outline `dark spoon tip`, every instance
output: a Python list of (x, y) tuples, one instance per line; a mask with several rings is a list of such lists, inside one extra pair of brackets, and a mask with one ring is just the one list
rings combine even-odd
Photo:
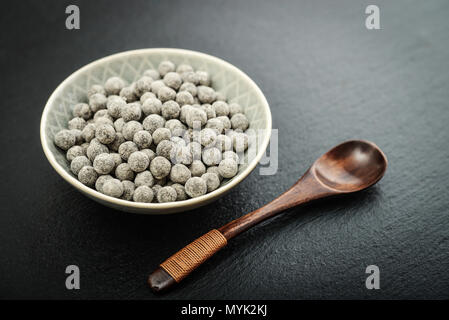
[(169, 288), (176, 284), (176, 282), (166, 271), (161, 268), (158, 268), (150, 275), (148, 279), (148, 283), (153, 292), (158, 293), (164, 291)]

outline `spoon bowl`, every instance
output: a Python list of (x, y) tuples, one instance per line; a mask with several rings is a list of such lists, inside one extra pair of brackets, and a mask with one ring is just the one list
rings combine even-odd
[(387, 158), (377, 145), (371, 142), (360, 140), (354, 140), (345, 142), (335, 147), (316, 160), (312, 168), (318, 180), (329, 188), (345, 193), (359, 191), (368, 187), (374, 184), (381, 179), (385, 172), (387, 167)]

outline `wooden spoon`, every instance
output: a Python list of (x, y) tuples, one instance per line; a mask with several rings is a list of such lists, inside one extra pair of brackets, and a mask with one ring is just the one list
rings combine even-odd
[(180, 281), (201, 264), (227, 244), (229, 240), (259, 223), (285, 210), (310, 201), (330, 196), (355, 192), (370, 187), (382, 178), (387, 168), (387, 159), (383, 152), (373, 143), (367, 141), (356, 140), (345, 142), (335, 147), (317, 159), (307, 172), (288, 190), (271, 202), (260, 208), (237, 219), (232, 221), (218, 229), (214, 229), (185, 247), (162, 263), (149, 277), (148, 281), (152, 290), (156, 292), (168, 289)]

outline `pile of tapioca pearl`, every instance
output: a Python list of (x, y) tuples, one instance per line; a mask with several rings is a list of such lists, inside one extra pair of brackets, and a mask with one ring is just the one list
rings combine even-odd
[(181, 64), (177, 67), (170, 60), (159, 63), (158, 70), (151, 69), (146, 70), (140, 79), (129, 84), (120, 77), (110, 77), (103, 85), (95, 84), (87, 92), (88, 103), (78, 103), (73, 108), (73, 118), (68, 123), (68, 129), (62, 130), (55, 135), (54, 142), (60, 148), (67, 151), (66, 156), (72, 172), (84, 184), (112, 197), (138, 202), (169, 202), (198, 197), (219, 188), (224, 178), (229, 179), (237, 174), (239, 164), (244, 152), (248, 147), (248, 136), (245, 132), (250, 124), (240, 105), (235, 103), (228, 104), (225, 97), (211, 87), (210, 75), (204, 71), (195, 71), (189, 64)]

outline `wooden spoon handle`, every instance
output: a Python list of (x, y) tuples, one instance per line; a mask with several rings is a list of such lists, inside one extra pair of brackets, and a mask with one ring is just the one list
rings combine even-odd
[(151, 274), (148, 281), (151, 287), (155, 291), (161, 291), (166, 289), (172, 285), (178, 283), (203, 263), (227, 244), (227, 240), (220, 231), (213, 229), (197, 239), (176, 253), (160, 264), (160, 268)]

